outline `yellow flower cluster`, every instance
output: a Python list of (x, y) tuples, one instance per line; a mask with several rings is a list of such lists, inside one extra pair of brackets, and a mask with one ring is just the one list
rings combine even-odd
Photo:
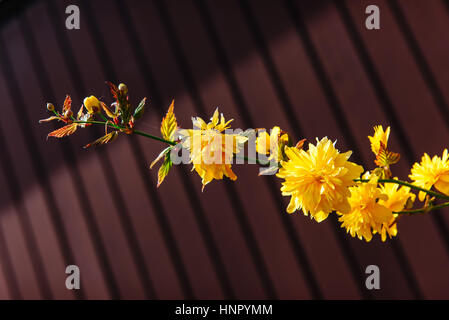
[[(281, 168), (277, 176), (284, 179), (281, 189), (283, 195), (292, 197), (286, 211), (291, 213), (299, 209), (306, 215), (310, 214), (317, 222), (323, 221), (330, 213), (335, 211), (340, 216), (339, 220), (350, 235), (370, 242), (374, 234), (380, 234), (382, 241), (397, 235), (397, 223), (398, 213), (408, 209), (413, 203), (416, 197), (409, 186), (400, 186), (398, 178), (390, 179), (394, 181), (384, 181), (380, 178), (391, 177), (390, 165), (396, 163), (400, 155), (387, 150), (390, 126), (384, 131), (383, 126), (376, 126), (374, 135), (369, 137), (371, 144), (371, 149), (376, 156), (375, 163), (379, 165), (372, 173), (368, 172), (358, 179), (363, 170), (360, 166), (348, 161), (351, 152), (340, 154), (326, 137), (314, 145), (310, 144), (307, 152), (295, 148), (285, 147), (285, 152), (289, 161), (281, 161)], [(410, 177), (414, 181), (414, 185), (429, 190), (432, 186), (445, 195), (449, 195), (449, 159), (447, 150), (444, 150), (442, 158), (436, 156), (431, 159), (426, 153), (420, 164), (414, 164)], [(426, 193), (422, 190), (419, 195), (420, 201), (424, 200)]]
[[(435, 156), (431, 159), (427, 153), (424, 154), (420, 163), (415, 163), (412, 168), (411, 173), (409, 176), (410, 179), (414, 180), (414, 184), (420, 187), (426, 189), (430, 189), (433, 185), (439, 191), (447, 195), (449, 194), (449, 164), (448, 151), (449, 150), (445, 149), (441, 158), (437, 156)], [(419, 193), (419, 197), (420, 201), (424, 201), (425, 193), (421, 191)]]
[(187, 129), (179, 130), (180, 137), (183, 138), (182, 146), (190, 151), (193, 168), (199, 175), (202, 179), (203, 188), (214, 179), (220, 180), (225, 176), (236, 181), (237, 177), (230, 167), (233, 161), (234, 154), (238, 153), (242, 145), (247, 141), (247, 137), (236, 134), (227, 134), (222, 132), (230, 127), (229, 123), (234, 120), (225, 121), (223, 114), (219, 117), (218, 107), (211, 118), (211, 122), (207, 123), (199, 117), (192, 118), (194, 129), (186, 130)]
[(316, 221), (320, 222), (327, 218), (330, 213), (335, 210), (345, 213), (350, 212), (350, 206), (348, 200), (350, 193), (348, 187), (355, 184), (354, 179), (359, 178), (363, 171), (362, 167), (353, 163), (348, 160), (352, 152), (341, 153), (337, 150), (332, 142), (325, 137), (315, 145), (309, 144), (308, 152), (294, 147), (286, 147), (285, 151), (288, 161), (281, 161), (281, 168), (277, 176), (284, 179), (281, 190), (283, 196), (291, 196), (290, 202), (287, 208), (287, 213), (292, 213), (297, 210), (301, 209), (305, 215), (310, 214)]
[(256, 140), (256, 151), (261, 154), (269, 155), (268, 160), (278, 162), (284, 159), (284, 147), (288, 144), (289, 140), (288, 134), (284, 132), (277, 125), (271, 129), (271, 133), (269, 134), (265, 131), (259, 134)]
[[(71, 98), (67, 96), (60, 111), (56, 110), (53, 104), (47, 104), (47, 109), (54, 115), (40, 122), (56, 120), (64, 122), (64, 126), (52, 132), (48, 136), (60, 138), (73, 134), (79, 128), (84, 128), (94, 124), (101, 124), (105, 126), (106, 132), (104, 136), (85, 146), (87, 147), (111, 143), (121, 133), (136, 134), (169, 144), (152, 163), (150, 168), (160, 160), (164, 160), (158, 172), (158, 186), (163, 182), (173, 164), (172, 151), (189, 150), (189, 160), (202, 182), (202, 189), (213, 180), (220, 180), (226, 177), (234, 181), (238, 177), (232, 169), (233, 162), (246, 143), (254, 148), (258, 157), (254, 162), (261, 164), (260, 157), (269, 161), (268, 167), (263, 169), (260, 174), (274, 174), (281, 179), (281, 191), (283, 196), (290, 197), (286, 211), (291, 214), (298, 211), (318, 222), (323, 222), (330, 214), (335, 214), (344, 229), (353, 237), (371, 241), (374, 235), (379, 234), (382, 241), (398, 235), (397, 223), (401, 214), (424, 213), (436, 208), (449, 207), (449, 154), (446, 148), (441, 157), (424, 154), (420, 162), (413, 165), (409, 176), (411, 182), (402, 181), (392, 175), (391, 166), (399, 161), (400, 155), (389, 150), (388, 142), (390, 134), (390, 127), (375, 126), (373, 136), (368, 136), (371, 149), (375, 156), (375, 167), (370, 171), (364, 171), (363, 167), (350, 161), (351, 151), (341, 152), (336, 148), (336, 143), (327, 138), (317, 139), (315, 144), (311, 143), (305, 148), (304, 139), (294, 144), (288, 134), (276, 125), (269, 133), (264, 129), (249, 130), (239, 133), (229, 131), (232, 120), (227, 121), (217, 108), (208, 122), (199, 117), (192, 117), (193, 129), (180, 129), (174, 113), (174, 100), (171, 104), (161, 124), (162, 138), (136, 130), (134, 122), (143, 116), (146, 97), (134, 108), (130, 102), (126, 85), (122, 84), (118, 86), (108, 83), (115, 101), (109, 107), (94, 96), (86, 97), (80, 110), (75, 118), (71, 109)], [(422, 208), (412, 209), (416, 196), (412, 191), (419, 191), (418, 199), (424, 203)], [(249, 139), (250, 133), (257, 134), (256, 141)], [(439, 199), (445, 199), (445, 203), (435, 204)]]
[[(377, 176), (372, 176), (368, 183), (359, 183), (355, 186), (350, 188), (351, 194), (349, 201), (352, 209), (346, 214), (340, 212), (336, 212), (341, 216), (339, 220), (344, 228), (354, 237), (356, 236), (360, 239), (364, 239), (369, 242), (372, 238), (372, 234), (380, 233), (382, 241), (385, 241), (387, 233), (390, 237), (397, 236), (397, 226), (396, 221), (397, 215), (393, 212), (399, 212), (403, 210), (408, 201), (414, 201), (415, 195), (410, 192), (410, 188), (402, 186), (398, 189), (399, 185), (395, 184), (382, 184), (379, 186)], [(370, 178), (370, 174), (366, 173), (363, 178)]]
[[(409, 207), (416, 199), (409, 186), (396, 185), (397, 177), (388, 182), (380, 182), (381, 178), (391, 178), (390, 165), (399, 161), (399, 155), (388, 150), (388, 141), (390, 133), (390, 126), (385, 131), (382, 126), (374, 126), (374, 135), (368, 137), (371, 144), (371, 149), (376, 157), (377, 168), (371, 172), (364, 172), (363, 167), (350, 161), (351, 151), (340, 153), (333, 142), (326, 137), (309, 144), (307, 150), (303, 150), (303, 140), (295, 146), (291, 145), (288, 134), (275, 125), (269, 135), (264, 129), (256, 139), (256, 151), (263, 155), (269, 155), (268, 159), (279, 163), (280, 169), (276, 176), (282, 179), (281, 194), (291, 198), (286, 211), (291, 214), (298, 210), (318, 222), (325, 220), (332, 213), (337, 213), (342, 226), (350, 235), (370, 242), (374, 234), (380, 234), (382, 241), (397, 235), (397, 223), (398, 213)], [(214, 179), (221, 180), (225, 176), (235, 181), (237, 177), (230, 167), (233, 158), (247, 138), (239, 135), (226, 135), (221, 132), (230, 127), (221, 114), (220, 120), (217, 109), (208, 124), (200, 118), (193, 118), (194, 130), (180, 130), (183, 147), (190, 150), (193, 168), (202, 178), (203, 187)], [(449, 194), (449, 169), (448, 154), (445, 150), (442, 160), (435, 156), (432, 160), (425, 154), (422, 164), (415, 164), (410, 177), (416, 181), (416, 185), (425, 188), (435, 185), (437, 189), (445, 194)], [(206, 161), (207, 158), (216, 157), (218, 153), (220, 162), (216, 163)], [(231, 142), (225, 144), (226, 139)]]
[[(362, 178), (369, 182), (355, 182), (363, 172), (363, 168), (348, 160), (352, 152), (340, 153), (327, 137), (321, 140), (317, 140), (317, 145), (309, 144), (308, 151), (292, 147), (286, 147), (285, 152), (289, 161), (282, 161), (280, 170), (277, 176), (284, 179), (281, 189), (283, 195), (291, 197), (287, 210), (288, 214), (301, 209), (306, 216), (310, 214), (316, 221), (320, 222), (327, 218), (330, 213), (335, 212), (340, 216), (339, 220), (344, 228), (352, 235), (368, 241), (372, 239), (373, 234), (379, 233), (385, 242), (387, 233), (390, 237), (397, 235), (396, 220), (396, 212), (402, 211), (409, 200), (413, 201), (415, 197), (408, 187), (400, 187), (396, 184), (378, 184), (378, 176), (365, 173)], [(390, 127), (384, 132), (381, 126), (375, 128), (375, 135), (370, 138), (372, 151), (377, 155), (381, 149), (381, 143), (385, 148), (387, 144)]]

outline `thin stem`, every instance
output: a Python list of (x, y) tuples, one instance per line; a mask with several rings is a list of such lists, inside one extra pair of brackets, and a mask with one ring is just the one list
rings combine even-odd
[[(170, 141), (138, 130), (133, 130), (133, 133), (158, 141), (166, 143), (172, 145), (176, 145), (176, 142)], [(73, 122), (75, 123), (92, 124), (98, 124), (105, 125), (107, 122), (105, 121), (83, 121), (77, 120)], [(109, 121), (107, 125), (110, 127), (121, 130), (122, 129), (127, 129), (124, 127), (122, 127), (114, 124), (110, 122)]]
[(263, 163), (258, 159), (251, 158), (246, 156), (241, 156), (236, 154), (234, 158), (241, 159), (245, 160), (249, 162), (250, 161), (260, 165), (265, 165), (268, 163)]
[(449, 202), (445, 202), (437, 205), (420, 208), (421, 209), (406, 210), (398, 212), (394, 212), (397, 214), (410, 214), (425, 213), (429, 211), (443, 208), (448, 207), (449, 207)]
[[(378, 179), (379, 184), (380, 183), (394, 183), (405, 186), (409, 187), (412, 189), (418, 190), (442, 199), (449, 200), (449, 196), (444, 195), (440, 193), (430, 190), (425, 189), (404, 181), (393, 179)], [(356, 179), (353, 181), (360, 182), (369, 182), (369, 180), (367, 179)]]
[[(409, 188), (424, 192), (428, 194), (442, 199), (449, 200), (449, 196), (444, 195), (440, 193), (425, 189), (404, 181), (393, 179), (379, 179), (378, 182), (381, 183), (394, 183), (405, 186), (409, 187)], [(142, 136), (174, 146), (178, 142), (171, 141), (137, 130), (133, 130), (133, 133)], [(110, 122), (103, 116), (106, 121), (83, 121), (77, 120), (73, 123), (98, 124), (104, 125), (106, 124), (110, 127), (121, 130), (126, 128), (114, 124)], [(252, 161), (260, 165), (265, 165), (259, 161), (261, 160), (251, 158), (244, 156), (235, 155), (236, 159), (237, 158), (243, 159), (247, 161)], [(412, 210), (397, 212), (400, 213), (417, 213), (422, 212), (426, 209), (421, 209)], [(431, 207), (429, 208), (435, 209), (449, 206), (449, 202)], [(369, 182), (369, 179), (356, 179), (353, 181), (360, 182)]]
[(105, 122), (109, 122), (109, 120), (101, 113), (99, 113), (101, 117)]
[[(104, 125), (107, 123), (103, 121), (86, 121), (76, 120), (74, 121), (73, 122), (73, 123), (86, 124), (99, 124)], [(114, 127), (111, 122), (109, 125), (108, 123), (108, 126), (113, 127)], [(123, 128), (117, 127), (117, 129), (121, 129)]]
[[(177, 144), (176, 142), (167, 140), (160, 137), (155, 136), (142, 131), (137, 130), (133, 130), (133, 133), (139, 135), (158, 141), (169, 144), (169, 145), (173, 145), (173, 146)], [(264, 163), (260, 162), (260, 160), (247, 157), (248, 156), (241, 156), (237, 155), (234, 157), (238, 158), (243, 159), (247, 161), (251, 161), (256, 163), (260, 165), (265, 165)], [(105, 122), (99, 121), (83, 121), (77, 120), (73, 122), (75, 123), (99, 124), (105, 125), (107, 121), (108, 120), (103, 117), (106, 121)], [(107, 126), (117, 129), (124, 129), (124, 127), (118, 126), (113, 124), (109, 122)]]
[(155, 140), (169, 144), (174, 146), (174, 145), (178, 144), (176, 142), (172, 141), (166, 140), (162, 138), (149, 134), (138, 130), (134, 130), (133, 133)]

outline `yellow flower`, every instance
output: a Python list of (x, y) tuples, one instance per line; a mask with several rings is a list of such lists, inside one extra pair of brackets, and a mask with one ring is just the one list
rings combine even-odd
[(101, 106), (100, 102), (96, 97), (92, 95), (93, 96), (87, 97), (84, 100), (84, 105), (86, 108), (89, 114), (93, 114), (98, 112), (101, 110)]
[[(377, 177), (373, 176), (368, 183), (359, 183), (355, 186), (349, 188), (351, 193), (349, 200), (351, 209), (348, 213), (336, 212), (342, 216), (338, 219), (342, 223), (341, 227), (346, 229), (353, 237), (357, 236), (361, 241), (364, 237), (367, 242), (371, 241), (373, 234), (378, 233), (386, 232), (387, 230), (382, 231), (384, 226), (390, 226), (390, 224), (394, 218), (392, 211), (380, 203), (380, 201), (388, 201), (388, 196), (381, 191), (381, 189), (377, 187)], [(393, 235), (395, 230), (390, 230)]]
[(390, 131), (390, 127), (389, 127), (384, 131), (383, 127), (380, 125), (378, 126), (374, 126), (374, 131), (375, 131), (373, 136), (368, 136), (369, 139), (371, 143), (371, 148), (374, 154), (378, 155), (380, 148), (381, 142), (383, 143), (385, 148), (387, 148)]
[(270, 154), (269, 160), (273, 160), (277, 162), (283, 160), (283, 147), (287, 144), (289, 139), (288, 134), (282, 132), (278, 126), (274, 126), (271, 130), (270, 136), (265, 130), (263, 133), (259, 134), (256, 140), (256, 152), (263, 154)]
[(219, 180), (226, 176), (235, 181), (237, 177), (231, 169), (234, 154), (239, 152), (241, 145), (247, 141), (247, 137), (237, 134), (226, 134), (221, 132), (231, 127), (229, 124), (232, 120), (226, 122), (223, 115), (219, 118), (218, 107), (210, 121), (212, 122), (207, 123), (199, 117), (192, 118), (194, 129), (190, 130), (183, 129), (178, 132), (183, 139), (182, 146), (190, 151), (190, 159), (193, 164), (193, 169), (199, 174), (202, 179), (203, 187), (214, 179)]
[[(258, 153), (265, 154), (269, 154), (270, 152), (270, 136), (265, 130), (263, 133), (259, 133), (259, 134), (256, 140), (256, 150)], [(276, 130), (274, 129), (279, 127), (275, 127), (271, 130)]]
[(351, 195), (347, 187), (355, 184), (353, 180), (360, 177), (360, 174), (364, 171), (362, 167), (353, 163), (348, 161), (352, 151), (344, 153), (339, 153), (332, 142), (326, 137), (319, 141), (318, 138), (316, 146), (310, 143), (308, 151), (292, 147), (285, 147), (285, 151), (288, 161), (281, 161), (281, 168), (277, 176), (285, 179), (281, 186), (282, 195), (287, 196), (291, 196), (290, 202), (287, 208), (287, 213), (292, 213), (300, 208), (306, 216), (310, 213), (312, 218), (319, 222), (323, 221), (334, 209), (343, 212), (348, 212), (350, 208), (347, 198)]
[[(430, 189), (433, 185), (439, 191), (449, 196), (449, 167), (448, 150), (445, 149), (441, 158), (436, 155), (431, 159), (427, 153), (424, 154), (420, 163), (415, 163), (412, 168), (409, 178), (414, 181), (414, 185), (426, 189)], [(425, 197), (425, 193), (421, 191), (419, 194), (419, 200), (423, 201)]]
[(402, 211), (405, 207), (407, 203), (408, 199), (409, 199), (413, 202), (417, 196), (413, 193), (412, 193), (410, 188), (405, 186), (400, 186), (396, 183), (386, 183), (379, 186), (382, 192), (382, 193), (388, 196), (388, 200), (380, 200), (379, 203), (383, 205), (389, 209), (394, 212), (398, 212)]
[(385, 241), (388, 233), (390, 238), (397, 235), (397, 225), (395, 221), (398, 215), (393, 212), (400, 212), (406, 208), (407, 202), (410, 198), (412, 204), (416, 197), (415, 194), (410, 192), (410, 188), (405, 186), (398, 187), (400, 185), (393, 183), (386, 183), (380, 186), (381, 192), (388, 196), (388, 200), (379, 200), (379, 204), (384, 206), (388, 209), (392, 211), (393, 213), (393, 218), (387, 223), (382, 226), (381, 235), (382, 241)]

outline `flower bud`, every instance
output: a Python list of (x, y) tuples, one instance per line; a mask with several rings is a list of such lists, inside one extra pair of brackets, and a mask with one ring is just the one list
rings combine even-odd
[(55, 109), (54, 105), (51, 103), (47, 103), (47, 110), (51, 112), (53, 112)]
[(99, 100), (94, 96), (89, 96), (91, 97), (86, 97), (84, 100), (84, 105), (89, 113), (91, 114), (99, 112), (101, 110), (101, 106)]
[(126, 85), (124, 83), (120, 83), (118, 87), (119, 90), (125, 94), (129, 93), (128, 92), (128, 89)]

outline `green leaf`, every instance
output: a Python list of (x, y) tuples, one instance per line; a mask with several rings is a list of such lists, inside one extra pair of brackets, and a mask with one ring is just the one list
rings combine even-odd
[(159, 187), (164, 180), (172, 166), (172, 162), (170, 158), (169, 154), (170, 153), (166, 154), (164, 161), (159, 169), (158, 174), (158, 180), (157, 187)]
[(158, 157), (150, 164), (150, 168), (151, 170), (153, 166), (159, 161), (169, 152), (170, 152), (173, 147), (174, 146), (170, 146), (166, 148), (158, 155)]
[(262, 167), (259, 172), (259, 176), (264, 175), (272, 175), (276, 174), (276, 173), (279, 169), (280, 168), (276, 165), (272, 166), (270, 166), (266, 168), (262, 169)]
[(248, 138), (249, 139), (251, 137), (255, 137), (256, 133), (256, 130), (254, 129), (248, 129), (244, 131), (239, 134), (240, 135)]
[(135, 110), (133, 116), (136, 120), (142, 117), (143, 113), (144, 113), (145, 107), (146, 97), (142, 99), (138, 106)]
[(170, 106), (166, 115), (163, 119), (161, 125), (161, 133), (164, 139), (171, 141), (173, 141), (174, 135), (177, 129), (177, 121), (174, 112), (174, 100), (173, 100)]

